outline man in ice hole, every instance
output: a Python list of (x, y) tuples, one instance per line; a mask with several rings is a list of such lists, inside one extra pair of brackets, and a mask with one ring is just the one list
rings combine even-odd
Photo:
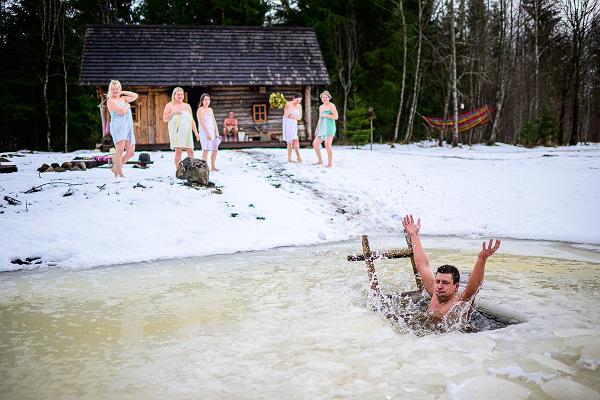
[(431, 299), (427, 312), (432, 319), (441, 320), (451, 316), (459, 319), (463, 316), (469, 318), (473, 300), (483, 282), (485, 266), (488, 257), (494, 254), (500, 245), (501, 240), (490, 240), (488, 245), (484, 242), (466, 286), (462, 293), (458, 294), (460, 275), (456, 267), (449, 265), (444, 265), (438, 268), (434, 276), (429, 267), (429, 262), (419, 239), (420, 219), (415, 223), (412, 215), (406, 215), (402, 222), (403, 226), (411, 241), (416, 268), (421, 278), (423, 284)]

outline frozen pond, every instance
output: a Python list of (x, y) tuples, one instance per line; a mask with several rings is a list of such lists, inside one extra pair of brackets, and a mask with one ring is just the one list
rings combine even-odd
[[(485, 283), (479, 295), (480, 307), (525, 322), (500, 329), (470, 334), (452, 333), (421, 336), (400, 332), (366, 307), (367, 279), (364, 263), (346, 261), (346, 255), (360, 250), (360, 240), (322, 246), (285, 248), (269, 251), (125, 265), (83, 270), (36, 270), (0, 274), (0, 399), (68, 398), (109, 399), (221, 398), (226, 399), (426, 399), (433, 398), (600, 399), (600, 254), (597, 248), (577, 247), (559, 243), (504, 241), (498, 254), (489, 259)], [(423, 241), (433, 266), (448, 263), (457, 265), (462, 273), (470, 272), (480, 240), (425, 237)], [(410, 290), (415, 285), (409, 259), (377, 262), (379, 281), (387, 292)], [(372, 250), (401, 247), (403, 241), (371, 238)]]

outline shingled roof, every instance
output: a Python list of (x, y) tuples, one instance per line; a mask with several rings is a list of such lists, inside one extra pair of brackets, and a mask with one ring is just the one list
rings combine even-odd
[(313, 29), (301, 27), (262, 27), (147, 25), (91, 25), (86, 29), (79, 81), (84, 85), (106, 85), (112, 79), (118, 79), (126, 86), (192, 86), (329, 85), (329, 76)]

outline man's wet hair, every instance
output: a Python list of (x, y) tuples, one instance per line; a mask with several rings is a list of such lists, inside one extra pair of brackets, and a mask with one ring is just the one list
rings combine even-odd
[(460, 279), (460, 274), (458, 270), (455, 266), (449, 265), (443, 265), (439, 267), (438, 268), (436, 274), (438, 273), (447, 274), (452, 274), (453, 285), (454, 284), (459, 283)]

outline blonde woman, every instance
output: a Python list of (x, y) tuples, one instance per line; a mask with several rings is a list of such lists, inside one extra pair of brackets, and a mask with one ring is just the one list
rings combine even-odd
[(165, 105), (163, 116), (163, 121), (168, 124), (168, 129), (171, 149), (175, 151), (175, 167), (177, 168), (181, 160), (184, 148), (189, 158), (194, 159), (194, 143), (192, 135), (192, 129), (194, 132), (197, 140), (199, 140), (199, 134), (195, 123), (190, 105), (184, 102), (185, 93), (181, 87), (177, 87), (172, 91), (171, 101)]
[(287, 144), (288, 162), (294, 162), (292, 159), (292, 152), (295, 151), (297, 159), (297, 162), (303, 162), (299, 151), (298, 122), (302, 117), (302, 108), (300, 104), (302, 100), (302, 96), (298, 93), (294, 93), (292, 101), (286, 102), (282, 126), (283, 139)]
[(216, 121), (214, 115), (212, 108), (209, 107), (211, 99), (208, 94), (204, 93), (201, 96), (197, 113), (200, 135), (200, 140), (203, 152), (202, 159), (207, 161), (208, 157), (208, 152), (211, 151), (211, 171), (219, 171), (216, 167), (216, 159), (219, 145), (221, 142)]
[(326, 90), (321, 93), (320, 98), (323, 104), (319, 108), (319, 115), (320, 117), (315, 130), (315, 138), (313, 141), (313, 147), (315, 150), (318, 160), (317, 165), (322, 165), (323, 163), (321, 152), (321, 144), (324, 140), (327, 153), (328, 161), (327, 165), (328, 169), (332, 167), (332, 144), (336, 131), (336, 124), (335, 122), (338, 118), (338, 113), (334, 104), (330, 102), (331, 98), (331, 94)]
[(122, 167), (134, 154), (135, 150), (135, 138), (133, 122), (130, 103), (136, 100), (138, 97), (137, 93), (122, 90), (122, 86), (118, 80), (112, 80), (109, 84), (107, 98), (108, 96), (107, 105), (111, 117), (110, 126), (110, 131), (116, 151), (112, 158), (113, 166), (111, 169), (115, 177), (124, 177)]

